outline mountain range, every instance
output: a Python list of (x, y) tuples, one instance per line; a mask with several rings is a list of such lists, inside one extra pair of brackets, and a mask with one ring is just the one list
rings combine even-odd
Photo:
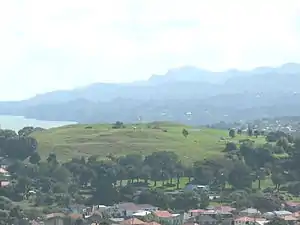
[(221, 121), (249, 120), (263, 117), (296, 116), (300, 114), (300, 64), (294, 63), (288, 63), (278, 67), (261, 67), (246, 71), (242, 71), (234, 69), (221, 72), (214, 72), (190, 66), (172, 69), (163, 75), (153, 75), (147, 80), (123, 84), (117, 83), (97, 83), (71, 90), (60, 90), (37, 95), (29, 99), (16, 102), (0, 102), (0, 114), (11, 115), (19, 115), (32, 118), (47, 120), (63, 120), (76, 121), (81, 123), (112, 122), (119, 120), (126, 122), (168, 120), (196, 125), (213, 123)]

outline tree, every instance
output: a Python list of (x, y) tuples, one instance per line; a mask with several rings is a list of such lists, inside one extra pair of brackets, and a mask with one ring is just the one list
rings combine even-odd
[(214, 177), (214, 172), (210, 167), (206, 165), (202, 162), (200, 161), (196, 161), (193, 166), (193, 170), (195, 182), (196, 182), (199, 184), (208, 185), (213, 181)]
[(239, 128), (237, 131), (237, 134), (242, 135), (242, 129)]
[(185, 127), (182, 131), (183, 136), (184, 136), (186, 139), (189, 134), (188, 130), (186, 130)]
[(33, 164), (38, 164), (40, 162), (41, 158), (38, 152), (34, 152), (31, 156), (30, 155), (29, 162)]
[(249, 125), (247, 131), (248, 136), (251, 136), (249, 137), (253, 136), (253, 130)]
[(224, 150), (225, 152), (229, 152), (234, 151), (238, 149), (236, 144), (233, 142), (228, 142), (227, 141), (226, 146)]
[(287, 148), (288, 150), (289, 144), (287, 137), (281, 137), (277, 140), (276, 145), (280, 147), (282, 147), (286, 152)]
[(34, 133), (35, 128), (31, 126), (26, 126), (28, 127), (25, 127), (18, 131), (18, 135), (21, 136), (29, 136), (33, 131)]
[(275, 186), (275, 188), (278, 192), (279, 190), (281, 185), (285, 183), (285, 178), (283, 174), (281, 173), (276, 172), (278, 171), (274, 171), (271, 176), (272, 181)]
[(235, 129), (230, 129), (229, 132), (229, 136), (232, 138), (234, 138), (236, 135)]
[(258, 130), (254, 130), (254, 132), (253, 133), (256, 138), (259, 136), (259, 131)]
[(56, 167), (58, 164), (57, 158), (55, 153), (50, 153), (47, 159), (48, 164), (52, 166), (50, 167)]
[(251, 188), (252, 184), (253, 178), (251, 175), (251, 170), (243, 163), (239, 162), (235, 164), (232, 170), (229, 174), (228, 180), (229, 178), (229, 182), (234, 188), (238, 189)]

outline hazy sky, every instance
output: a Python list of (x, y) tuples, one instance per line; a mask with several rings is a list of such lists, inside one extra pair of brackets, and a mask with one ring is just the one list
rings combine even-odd
[(0, 5), (0, 73), (1, 79), (0, 100), (19, 99), (28, 97), (38, 93), (58, 89), (65, 89), (101, 81), (108, 82), (112, 81), (124, 82), (149, 78), (153, 74), (165, 73), (168, 69), (185, 65), (191, 65), (214, 70), (233, 68), (247, 69), (252, 67), (265, 65), (274, 66), (287, 62), (300, 62), (300, 0), (113, 0), (2, 0)]

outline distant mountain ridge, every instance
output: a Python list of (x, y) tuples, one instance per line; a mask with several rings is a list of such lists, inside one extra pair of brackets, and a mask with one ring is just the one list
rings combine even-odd
[[(221, 120), (246, 119), (262, 115), (273, 116), (293, 116), (300, 112), (300, 68), (300, 64), (288, 63), (278, 67), (261, 67), (248, 71), (242, 71), (233, 69), (222, 72), (214, 72), (189, 66), (171, 69), (164, 75), (153, 75), (148, 80), (124, 84), (109, 83), (97, 83), (71, 90), (61, 90), (37, 95), (32, 98), (18, 102), (0, 102), (0, 114), (20, 115), (39, 119), (56, 120), (74, 120), (78, 122), (109, 122), (121, 119), (130, 122), (135, 121), (138, 115), (143, 115), (148, 120), (171, 120), (183, 123), (187, 119), (183, 113), (187, 111), (193, 111), (193, 118), (189, 118), (187, 122), (192, 124), (216, 122)], [(280, 109), (287, 104), (293, 111)], [(195, 119), (196, 115), (201, 118)]]

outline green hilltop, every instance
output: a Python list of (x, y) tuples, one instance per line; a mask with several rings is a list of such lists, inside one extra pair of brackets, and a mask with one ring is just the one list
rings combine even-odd
[[(221, 155), (227, 140), (231, 140), (228, 135), (228, 131), (215, 129), (203, 128), (194, 128), (179, 124), (154, 122), (149, 124), (126, 124), (124, 128), (113, 129), (111, 124), (75, 125), (71, 125), (35, 132), (31, 135), (38, 140), (38, 150), (42, 158), (46, 158), (52, 151), (57, 155), (59, 160), (66, 161), (76, 157), (96, 155), (103, 158), (111, 154), (118, 156), (132, 153), (136, 153), (146, 155), (156, 151), (174, 151), (185, 162), (191, 162), (207, 158), (215, 157)], [(238, 135), (232, 140), (236, 142), (242, 139), (249, 138), (243, 135)], [(252, 137), (254, 141), (264, 143), (263, 137), (256, 138)], [(183, 128), (187, 130), (189, 134), (187, 137), (184, 137), (182, 132)]]

